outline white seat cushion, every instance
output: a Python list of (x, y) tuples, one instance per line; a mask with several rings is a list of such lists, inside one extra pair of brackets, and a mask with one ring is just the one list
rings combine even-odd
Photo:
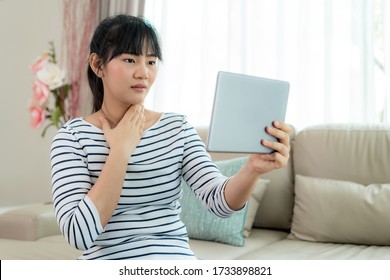
[(222, 260), (237, 259), (268, 245), (286, 238), (288, 233), (280, 231), (269, 230), (259, 229), (253, 228), (250, 237), (245, 238), (245, 242), (243, 247), (240, 247), (214, 242), (199, 240), (190, 239), (190, 246), (198, 259), (209, 260)]

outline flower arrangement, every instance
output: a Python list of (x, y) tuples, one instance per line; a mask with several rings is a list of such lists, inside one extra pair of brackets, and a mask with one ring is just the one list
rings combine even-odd
[(67, 111), (67, 99), (71, 88), (69, 84), (65, 82), (66, 74), (64, 70), (59, 67), (53, 42), (49, 42), (50, 48), (48, 52), (45, 52), (36, 59), (31, 66), (31, 70), (34, 76), (32, 91), (33, 93), (29, 109), (31, 116), (31, 127), (38, 129), (43, 127), (44, 123), (49, 122), (43, 129), (41, 136), (44, 137), (47, 129), (54, 125), (57, 129), (60, 127), (71, 118)]

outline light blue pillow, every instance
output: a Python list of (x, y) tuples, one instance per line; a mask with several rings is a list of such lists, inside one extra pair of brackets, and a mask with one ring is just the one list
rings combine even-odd
[[(181, 218), (186, 225), (189, 238), (212, 241), (215, 241), (236, 246), (244, 246), (244, 238), (243, 233), (247, 212), (247, 204), (242, 210), (238, 211), (228, 218), (221, 218), (210, 212), (202, 205), (185, 181), (183, 179), (182, 184), (183, 194), (180, 202), (182, 207)], [(246, 161), (247, 157), (217, 162), (215, 163), (218, 167), (222, 174), (228, 177), (232, 176), (237, 173)]]

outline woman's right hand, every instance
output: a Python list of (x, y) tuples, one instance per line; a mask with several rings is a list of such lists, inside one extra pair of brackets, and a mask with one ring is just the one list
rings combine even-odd
[(95, 205), (99, 213), (100, 221), (102, 228), (106, 226), (115, 210), (121, 194), (124, 180), (126, 175), (128, 163), (129, 159), (139, 143), (143, 134), (144, 116), (144, 109), (142, 105), (132, 105), (126, 112), (116, 126), (112, 128), (106, 118), (101, 117), (100, 119), (105, 138), (110, 148), (110, 151), (102, 170), (95, 184), (88, 193), (89, 197)]
[(102, 117), (100, 119), (105, 138), (111, 150), (116, 149), (128, 154), (130, 156), (138, 145), (141, 138), (143, 134), (143, 125), (145, 120), (144, 113), (144, 109), (143, 105), (138, 104), (130, 106), (116, 127), (112, 128), (106, 118)]

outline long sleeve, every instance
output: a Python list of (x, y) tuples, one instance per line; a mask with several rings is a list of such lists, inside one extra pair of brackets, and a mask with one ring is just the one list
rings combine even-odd
[(184, 120), (183, 129), (184, 127), (184, 149), (182, 173), (183, 178), (191, 188), (196, 195), (207, 209), (219, 217), (227, 217), (236, 212), (230, 208), (226, 202), (224, 195), (224, 189), (228, 180), (228, 178), (222, 175), (216, 166), (212, 161), (195, 129)]
[(61, 128), (53, 140), (51, 149), (52, 187), (52, 193), (56, 217), (62, 233), (70, 244), (78, 249), (85, 250), (90, 247), (103, 230), (96, 207), (88, 197), (87, 194), (92, 187), (90, 174), (86, 162), (87, 158), (83, 151), (83, 148), (73, 132), (65, 128)]

